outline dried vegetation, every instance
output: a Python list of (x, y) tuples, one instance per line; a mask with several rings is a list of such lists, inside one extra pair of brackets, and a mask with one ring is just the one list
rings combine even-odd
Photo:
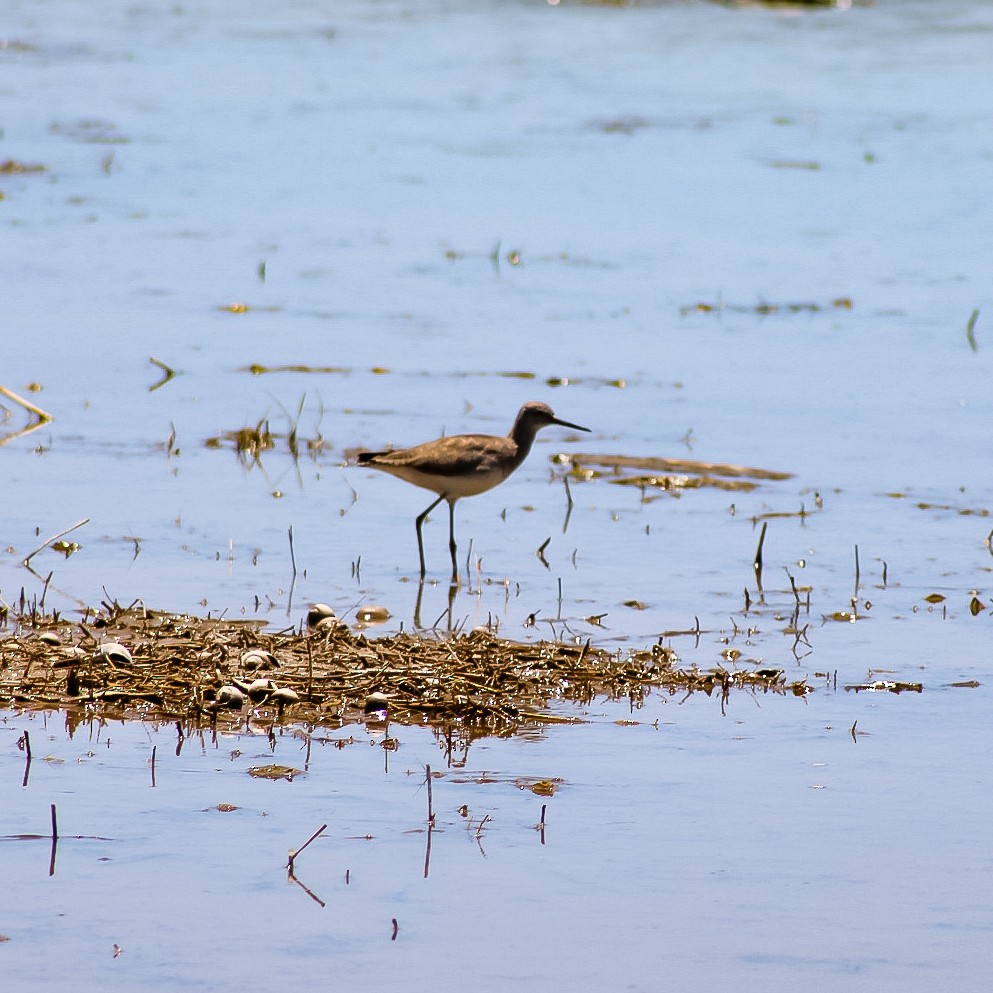
[(491, 734), (511, 735), (545, 723), (578, 721), (560, 702), (586, 704), (598, 697), (629, 700), (636, 707), (651, 692), (683, 696), (701, 692), (724, 701), (734, 692), (806, 695), (806, 682), (787, 682), (781, 670), (683, 667), (672, 649), (661, 645), (623, 652), (560, 642), (525, 644), (499, 639), (484, 630), (442, 639), (404, 634), (368, 640), (333, 618), (316, 626), (269, 632), (263, 622), (205, 618), (104, 603), (102, 611), (75, 621), (29, 612), (7, 618), (6, 635), (0, 637), (0, 705), (20, 709), (59, 709), (79, 720), (92, 718), (178, 720), (191, 727), (236, 726), (250, 720), (337, 728), (387, 707), (391, 722), (426, 725), (471, 739)]

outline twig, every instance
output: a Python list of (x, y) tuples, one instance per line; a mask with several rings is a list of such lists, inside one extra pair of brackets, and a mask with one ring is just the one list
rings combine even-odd
[(157, 746), (153, 746), (151, 757), (151, 785), (154, 789), (156, 785), (156, 754)]
[(55, 804), (51, 804), (52, 839), (49, 872), (49, 877), (54, 876), (55, 872), (58, 837), (56, 810)]
[(292, 882), (301, 887), (306, 894), (320, 906), (323, 908), (326, 907), (326, 902), (321, 899), (300, 880), (290, 872), (289, 878)]
[(568, 476), (562, 476), (567, 498), (567, 508), (563, 523), (562, 533), (566, 535), (574, 504), (569, 483)]
[(32, 758), (29, 734), (26, 728), (22, 737), (24, 750), (26, 754), (26, 759), (22, 787), (26, 787), (28, 783)]
[(0, 393), (19, 405), (37, 418), (39, 423), (47, 423), (53, 420), (52, 416), (40, 408), (21, 397), (17, 394), (5, 387), (0, 386)]
[(966, 330), (967, 340), (972, 351), (976, 352), (978, 348), (974, 332), (975, 326), (979, 316), (979, 309), (974, 309), (968, 321)]
[(164, 375), (162, 379), (148, 388), (148, 392), (152, 392), (162, 387), (176, 375), (175, 371), (170, 367), (160, 360), (154, 357), (150, 357), (149, 362), (163, 371)]
[(763, 522), (761, 530), (758, 544), (753, 562), (753, 569), (755, 573), (758, 588), (761, 592), (762, 586), (761, 578), (763, 562), (763, 547), (767, 529), (768, 522)]
[(297, 568), (295, 560), (295, 556), (293, 540), (293, 530), (291, 525), (288, 530), (288, 534), (292, 573), (291, 581), (288, 594), (287, 607), (287, 617), (291, 616), (294, 590), (297, 576)]
[(90, 518), (84, 518), (71, 526), (46, 539), (43, 543), (31, 552), (27, 557), (22, 560), (21, 565), (27, 568), (30, 568), (29, 564), (31, 559), (45, 548), (58, 539), (90, 522)]
[(581, 667), (590, 648), (591, 640), (589, 637), (582, 647), (577, 663), (577, 668)]
[(294, 864), (296, 857), (312, 843), (317, 838), (325, 831), (328, 825), (325, 823), (301, 846), (297, 849), (289, 853), (288, 868), (291, 875), (293, 874)]
[(430, 765), (426, 765), (426, 772), (427, 793), (428, 809), (428, 821), (429, 825), (433, 826), (435, 816), (433, 810), (432, 783), (432, 774)]
[(794, 579), (788, 568), (785, 570), (788, 577), (797, 608), (799, 608), (801, 603), (798, 589)]
[(395, 941), (397, 937), (399, 928), (398, 922), (395, 916), (392, 920), (392, 930), (391, 941)]
[(423, 875), (426, 880), (429, 876), (431, 851), (433, 832), (433, 823), (429, 821), (426, 833), (425, 857), (424, 862)]

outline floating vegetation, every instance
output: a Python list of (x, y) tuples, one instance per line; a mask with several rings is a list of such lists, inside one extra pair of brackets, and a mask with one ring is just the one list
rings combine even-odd
[(844, 690), (855, 692), (877, 692), (886, 691), (896, 694), (904, 692), (910, 692), (923, 693), (923, 684), (915, 682), (903, 682), (887, 680), (878, 680), (871, 683), (865, 683), (846, 685)]
[(259, 462), (262, 452), (275, 448), (275, 437), (271, 431), (267, 417), (263, 418), (253, 427), (244, 427), (236, 430), (224, 431), (219, 435), (207, 439), (204, 444), (208, 448), (232, 447), (244, 462)]
[(266, 366), (256, 363), (241, 367), (236, 371), (247, 372), (253, 375), (260, 375), (278, 373), (332, 374), (350, 374), (353, 370), (347, 367), (327, 366), (315, 366), (299, 364), (292, 364), (272, 366)]
[(39, 164), (29, 164), (10, 159), (0, 162), (0, 175), (17, 175), (35, 173), (41, 173), (46, 171), (46, 166)]
[(273, 305), (261, 306), (251, 305), (244, 302), (236, 302), (223, 305), (218, 305), (217, 310), (223, 312), (235, 314), (243, 314), (251, 311), (275, 313), (282, 309), (278, 306)]
[(726, 702), (734, 691), (804, 696), (812, 690), (803, 679), (788, 681), (782, 669), (701, 668), (681, 663), (674, 650), (659, 644), (643, 650), (609, 651), (584, 644), (553, 642), (526, 644), (500, 639), (483, 630), (442, 639), (400, 634), (370, 641), (341, 624), (270, 632), (262, 621), (204, 618), (105, 603), (101, 611), (74, 622), (51, 615), (24, 613), (8, 618), (13, 633), (0, 638), (0, 706), (16, 709), (64, 710), (71, 725), (94, 718), (179, 721), (185, 727), (243, 727), (246, 721), (269, 725), (283, 721), (333, 728), (375, 717), (402, 724), (426, 724), (451, 736), (510, 735), (550, 723), (575, 722), (581, 718), (562, 714), (561, 703), (587, 704), (599, 697), (628, 700), (636, 707), (652, 692), (683, 696), (701, 692)]
[(839, 296), (824, 304), (813, 302), (790, 302), (784, 303), (762, 302), (751, 305), (728, 304), (723, 302), (712, 303), (706, 302), (699, 302), (681, 307), (679, 313), (683, 316), (695, 313), (702, 314), (728, 312), (752, 314), (763, 316), (778, 314), (817, 313), (832, 310), (851, 310), (854, 305), (852, 299), (846, 296)]
[(583, 481), (604, 477), (611, 483), (648, 490), (677, 491), (708, 486), (731, 491), (752, 491), (763, 481), (782, 481), (791, 478), (791, 473), (737, 465), (706, 462), (697, 460), (584, 453), (555, 454), (552, 458), (553, 463), (570, 465), (569, 476)]
[(769, 163), (771, 167), (783, 169), (792, 169), (812, 171), (817, 171), (821, 169), (820, 162), (813, 160), (775, 160)]
[[(988, 509), (982, 508), (959, 508), (952, 505), (931, 503), (929, 502), (917, 502), (916, 507), (922, 510), (932, 510), (953, 512), (961, 516), (975, 516), (983, 518), (987, 518), (993, 516), (993, 512)], [(898, 499), (902, 494), (888, 494)]]
[(592, 127), (597, 130), (610, 134), (615, 133), (630, 135), (648, 127), (650, 122), (644, 117), (637, 115), (631, 115), (605, 119), (600, 119), (593, 122)]
[(53, 123), (49, 128), (52, 133), (69, 139), (89, 144), (126, 144), (130, 142), (129, 138), (121, 134), (113, 123), (105, 120), (90, 118), (86, 118), (77, 121)]
[[(581, 384), (626, 389), (628, 381), (619, 377), (604, 377), (588, 376), (581, 378), (573, 376), (557, 375), (542, 376), (535, 372), (524, 370), (488, 371), (455, 371), (440, 373), (434, 370), (424, 370), (400, 373), (384, 366), (374, 366), (364, 370), (351, 367), (299, 364), (264, 365), (260, 363), (253, 363), (238, 367), (236, 371), (257, 376), (279, 374), (349, 375), (355, 372), (366, 372), (376, 375), (401, 375), (406, 377), (463, 379), (487, 377), (508, 378), (533, 381), (542, 380), (547, 386), (555, 388)], [(230, 305), (239, 307), (243, 306), (248, 309), (247, 305)]]
[(275, 780), (283, 779), (292, 782), (295, 777), (304, 773), (300, 770), (290, 766), (277, 764), (270, 764), (268, 765), (251, 767), (247, 770), (248, 774), (256, 778)]

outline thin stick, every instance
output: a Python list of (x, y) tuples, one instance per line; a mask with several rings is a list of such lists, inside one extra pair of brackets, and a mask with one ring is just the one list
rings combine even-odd
[(31, 559), (42, 550), (58, 539), (90, 522), (90, 518), (85, 518), (52, 536), (47, 539), (39, 546), (30, 553), (26, 558), (22, 560), (21, 565), (27, 568), (30, 568), (29, 564)]
[(397, 937), (399, 928), (398, 922), (395, 916), (392, 920), (392, 930), (391, 941), (395, 941)]
[(426, 843), (423, 876), (426, 880), (429, 876), (431, 851), (433, 832), (433, 823), (429, 821), (426, 833)]
[(757, 584), (760, 590), (762, 589), (761, 577), (763, 562), (763, 547), (768, 524), (766, 520), (762, 525), (760, 536), (753, 563), (753, 569), (755, 573)]
[(591, 639), (588, 638), (584, 644), (577, 661), (577, 668), (581, 668), (587, 654), (590, 648), (591, 643)]
[(156, 785), (156, 754), (157, 746), (153, 746), (151, 757), (151, 785), (154, 789)]
[(476, 838), (479, 839), (483, 828), (486, 822), (491, 819), (489, 814), (485, 814), (479, 824), (475, 833)]
[(52, 828), (52, 836), (49, 871), (50, 878), (55, 874), (57, 850), (58, 837), (56, 819), (56, 809), (54, 804), (51, 805)]
[(566, 535), (574, 504), (569, 483), (568, 476), (562, 476), (567, 498), (567, 508), (563, 523), (563, 528), (562, 533)]
[(976, 352), (978, 348), (974, 332), (976, 323), (980, 313), (978, 309), (974, 309), (968, 321), (966, 329), (967, 340), (972, 351)]
[(292, 572), (291, 581), (288, 594), (287, 605), (287, 617), (291, 616), (294, 590), (297, 577), (297, 568), (295, 560), (295, 556), (293, 540), (293, 531), (292, 526), (289, 526), (288, 533)]
[(799, 608), (801, 603), (799, 593), (794, 578), (788, 569), (785, 569), (786, 573), (790, 582), (791, 590), (794, 596), (797, 608)]
[(303, 889), (306, 894), (320, 906), (323, 908), (326, 907), (326, 902), (321, 899), (295, 876), (294, 877), (291, 872), (289, 877), (292, 881)]
[(5, 387), (0, 386), (0, 393), (19, 405), (30, 413), (37, 417), (40, 423), (52, 422), (53, 417), (40, 408), (21, 397), (17, 394)]
[(154, 357), (150, 357), (149, 362), (161, 370), (164, 374), (162, 379), (148, 388), (149, 392), (153, 392), (163, 386), (177, 375), (174, 370), (162, 361)]
[(860, 566), (858, 545), (856, 543), (855, 548), (855, 585), (854, 589), (853, 600), (857, 600), (858, 594), (860, 575)]
[(289, 852), (288, 868), (291, 875), (293, 874), (294, 862), (297, 856), (301, 853), (318, 837), (325, 831), (328, 825), (324, 824), (316, 831), (312, 835), (304, 844), (294, 851)]
[(44, 579), (42, 594), (39, 603), (39, 608), (42, 613), (44, 613), (44, 605), (47, 594), (48, 588), (54, 572), (50, 571), (49, 575)]
[(24, 748), (26, 755), (26, 759), (22, 787), (27, 787), (29, 778), (32, 757), (29, 734), (26, 729), (23, 733)]
[(426, 765), (427, 796), (428, 804), (428, 822), (430, 826), (434, 824), (433, 802), (432, 791), (432, 775), (430, 765)]

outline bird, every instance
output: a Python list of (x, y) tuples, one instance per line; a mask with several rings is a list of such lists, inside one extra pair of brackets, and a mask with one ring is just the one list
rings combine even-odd
[(357, 454), (358, 464), (382, 471), (437, 494), (437, 498), (415, 520), (422, 582), (426, 573), (422, 529), (425, 519), (443, 500), (449, 503), (449, 546), (452, 562), (452, 583), (458, 582), (457, 549), (454, 532), (454, 506), (459, 499), (488, 491), (506, 480), (522, 463), (529, 453), (537, 432), (543, 428), (556, 425), (587, 433), (591, 429), (557, 418), (549, 405), (539, 401), (529, 401), (520, 408), (509, 434), (504, 437), (479, 434), (471, 434), (442, 437), (410, 448), (378, 452), (361, 452)]

